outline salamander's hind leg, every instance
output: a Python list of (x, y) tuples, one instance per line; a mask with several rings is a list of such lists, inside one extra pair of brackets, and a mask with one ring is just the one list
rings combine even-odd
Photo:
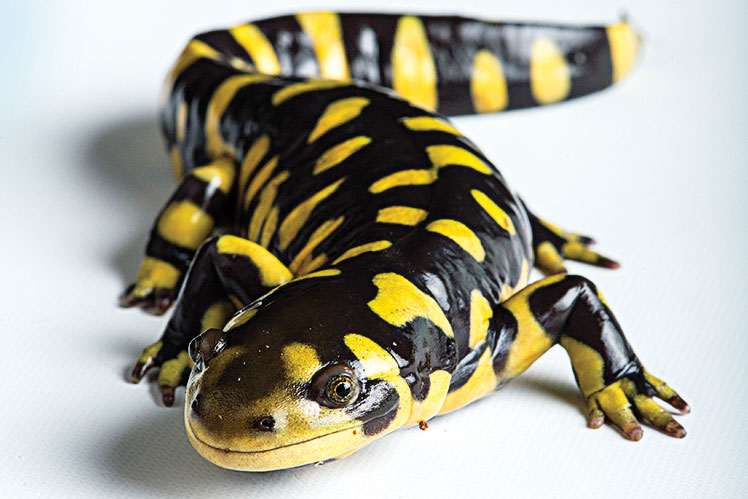
[(234, 161), (222, 158), (193, 170), (186, 176), (159, 215), (152, 229), (144, 258), (134, 282), (126, 289), (121, 298), (121, 306), (126, 307), (138, 306), (147, 311), (159, 315), (163, 314), (171, 305), (197, 248), (209, 237), (215, 228), (215, 221), (221, 217), (230, 205), (229, 199), (235, 175)]
[(590, 281), (580, 276), (558, 275), (549, 277), (528, 286), (497, 307), (496, 312), (497, 342), (494, 365), (501, 382), (506, 382), (524, 371), (552, 345), (560, 343), (569, 355), (577, 382), (587, 402), (590, 428), (600, 427), (606, 417), (621, 430), (624, 436), (632, 440), (639, 440), (643, 434), (637, 415), (671, 436), (683, 437), (686, 433), (682, 426), (652, 399), (657, 396), (685, 414), (689, 406), (666, 384), (649, 373), (642, 365), (624, 336), (619, 325), (602, 296)]
[(264, 248), (248, 240), (230, 235), (212, 238), (201, 246), (188, 272), (173, 314), (160, 340), (144, 349), (132, 372), (132, 381), (136, 383), (153, 367), (161, 367), (158, 382), (165, 405), (172, 406), (175, 387), (184, 384), (193, 364), (186, 350), (191, 340), (205, 330), (213, 328), (221, 329), (236, 311), (273, 288), (291, 279), (291, 272), (273, 255)]
[(620, 266), (617, 262), (595, 252), (588, 248), (595, 242), (591, 237), (567, 232), (552, 224), (547, 222), (528, 212), (531, 225), (536, 267), (547, 275), (566, 273), (564, 259), (573, 260), (605, 268), (615, 269)]

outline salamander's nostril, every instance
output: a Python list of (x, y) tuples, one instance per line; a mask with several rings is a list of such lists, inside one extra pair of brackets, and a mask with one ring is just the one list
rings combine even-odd
[(273, 431), (275, 423), (275, 419), (271, 416), (267, 416), (262, 418), (261, 418), (255, 422), (255, 428), (261, 431)]

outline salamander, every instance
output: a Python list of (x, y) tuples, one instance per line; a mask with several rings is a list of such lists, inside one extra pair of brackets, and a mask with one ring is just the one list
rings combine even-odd
[[(599, 428), (607, 418), (630, 441), (642, 438), (640, 418), (673, 437), (685, 437), (685, 429), (653, 399), (658, 397), (685, 414), (690, 408), (674, 390), (643, 368), (601, 292), (589, 279), (566, 273), (565, 259), (613, 269), (618, 263), (591, 250), (592, 238), (568, 232), (532, 213), (486, 156), (447, 119), (446, 115), (494, 112), (554, 103), (601, 90), (630, 72), (640, 40), (627, 21), (603, 27), (487, 22), (459, 17), (320, 13), (278, 17), (200, 34), (189, 41), (166, 79), (161, 123), (179, 186), (156, 218), (138, 275), (123, 295), (121, 304), (161, 314), (175, 306), (161, 339), (144, 349), (131, 374), (135, 383), (156, 366), (164, 405), (173, 405), (176, 387), (186, 384), (184, 416), (188, 437), (198, 453), (221, 467), (254, 471), (281, 469), (342, 457), (401, 427), (418, 424), (425, 429), (430, 418), (458, 409), (504, 386), (556, 343), (565, 348), (587, 407), (589, 427)], [(530, 284), (529, 273), (534, 265), (547, 276)]]

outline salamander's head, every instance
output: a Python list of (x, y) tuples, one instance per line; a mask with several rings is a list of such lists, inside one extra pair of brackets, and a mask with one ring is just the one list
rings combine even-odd
[(189, 352), (196, 363), (188, 384), (185, 405), (185, 421), (190, 441), (199, 453), (215, 464), (231, 469), (259, 471), (294, 467), (344, 455), (401, 426), (411, 415), (411, 395), (395, 357), (374, 340), (381, 338), (356, 306), (361, 297), (342, 294), (335, 289), (310, 282), (290, 283), (237, 313), (223, 330), (209, 329), (193, 341)]

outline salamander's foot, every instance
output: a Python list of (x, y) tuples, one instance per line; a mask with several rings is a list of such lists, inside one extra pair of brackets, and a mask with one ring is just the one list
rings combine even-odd
[(159, 387), (164, 405), (168, 407), (172, 406), (174, 402), (175, 388), (181, 385), (185, 385), (191, 369), (194, 364), (185, 350), (171, 349), (164, 346), (161, 340), (145, 348), (131, 372), (131, 382), (138, 383), (153, 367), (160, 367), (157, 383)]
[(590, 246), (596, 242), (591, 237), (567, 232), (555, 226), (530, 214), (530, 219), (533, 235), (533, 244), (535, 255), (535, 264), (539, 270), (547, 275), (557, 274), (567, 272), (564, 263), (565, 259), (578, 261), (600, 267), (615, 269), (619, 267), (619, 263), (591, 250)]
[(161, 316), (172, 304), (176, 299), (178, 288), (182, 278), (182, 272), (171, 264), (165, 261), (152, 257), (146, 256), (142, 262), (135, 281), (125, 290), (120, 299), (120, 306), (127, 308), (137, 306), (148, 312)]
[(686, 436), (686, 430), (673, 418), (671, 414), (654, 401), (653, 397), (657, 397), (667, 402), (683, 414), (689, 413), (690, 409), (684, 400), (665, 383), (643, 370), (626, 376), (587, 397), (590, 428), (599, 428), (603, 423), (606, 416), (629, 440), (638, 441), (643, 437), (643, 431), (635, 414), (670, 436), (681, 438)]
[(148, 288), (144, 289), (136, 283), (132, 283), (125, 291), (120, 298), (120, 306), (124, 308), (139, 307), (145, 311), (157, 315), (163, 315), (170, 307), (176, 297), (176, 293), (173, 289), (165, 288)]

